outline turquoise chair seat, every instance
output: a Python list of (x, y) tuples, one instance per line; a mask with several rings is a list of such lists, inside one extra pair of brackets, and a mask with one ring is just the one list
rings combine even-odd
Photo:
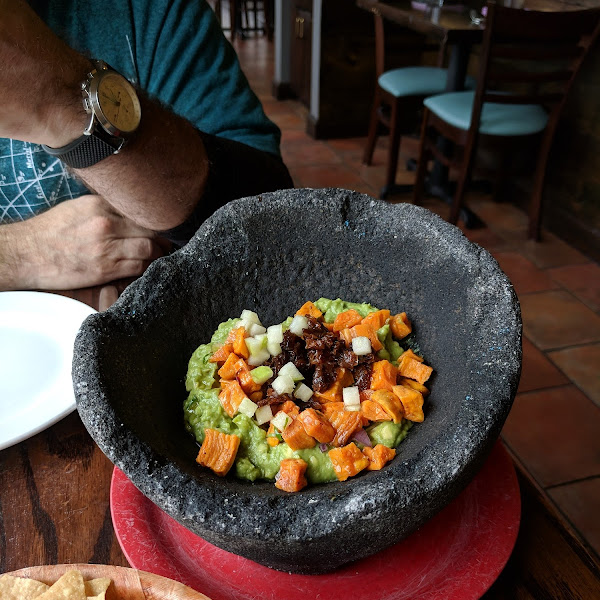
[[(446, 90), (447, 69), (434, 67), (425, 67), (409, 67), (393, 69), (383, 73), (378, 79), (379, 86), (384, 90), (396, 97), (415, 96), (425, 96), (441, 94)], [(468, 77), (465, 83), (466, 89), (474, 89), (476, 85), (475, 81), (472, 77)]]
[[(543, 131), (548, 121), (548, 115), (542, 106), (529, 104), (523, 105), (516, 105), (485, 102), (482, 108), (479, 131), (482, 134), (498, 136), (518, 136), (532, 135)], [(453, 126), (466, 131), (470, 126), (474, 95), (473, 91), (446, 93), (429, 97), (424, 100), (425, 106), (437, 116)]]

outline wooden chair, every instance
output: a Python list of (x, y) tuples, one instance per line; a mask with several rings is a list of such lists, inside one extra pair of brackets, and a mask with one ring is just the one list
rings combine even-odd
[[(363, 155), (363, 163), (367, 165), (371, 164), (380, 124), (384, 125), (390, 132), (390, 138), (386, 169), (386, 180), (380, 196), (384, 200), (394, 188), (401, 135), (408, 133), (410, 117), (414, 118), (421, 111), (423, 99), (430, 95), (442, 93), (446, 90), (447, 70), (443, 67), (445, 44), (423, 44), (420, 49), (424, 51), (434, 50), (438, 52), (437, 66), (421, 66), (386, 69), (387, 49), (384, 19), (378, 11), (374, 8), (375, 36), (375, 69), (377, 77), (366, 146)], [(465, 87), (475, 88), (475, 81), (469, 77)], [(414, 52), (415, 48), (411, 46), (408, 50)]]
[[(417, 174), (414, 192), (414, 202), (419, 204), (423, 193), (427, 162), (431, 156), (460, 171), (448, 221), (457, 223), (466, 188), (475, 163), (475, 149), (485, 143), (490, 146), (518, 148), (531, 138), (540, 140), (535, 169), (533, 190), (529, 210), (529, 238), (539, 240), (543, 187), (547, 160), (558, 121), (571, 85), (589, 49), (600, 33), (600, 8), (563, 12), (543, 12), (506, 8), (491, 2), (488, 6), (486, 29), (483, 40), (477, 88), (473, 91), (450, 93), (430, 97), (425, 100)], [(455, 144), (453, 156), (446, 156), (436, 147), (441, 134)]]

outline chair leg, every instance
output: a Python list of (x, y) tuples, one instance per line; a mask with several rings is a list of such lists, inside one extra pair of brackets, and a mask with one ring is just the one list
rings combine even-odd
[(427, 161), (428, 153), (426, 148), (427, 144), (427, 132), (429, 111), (426, 107), (424, 111), (421, 129), (421, 133), (415, 180), (413, 191), (413, 203), (416, 205), (421, 205), (423, 195), (425, 178), (427, 170)]
[(391, 190), (395, 183), (401, 135), (399, 129), (398, 122), (399, 102), (395, 101), (391, 109), (390, 128), (390, 136), (388, 158), (388, 162), (386, 172), (386, 183), (381, 197), (387, 196), (387, 193)]
[(553, 124), (548, 126), (543, 139), (539, 153), (535, 172), (533, 190), (529, 210), (529, 217), (528, 238), (536, 241), (540, 241), (540, 233), (542, 209), (542, 198), (547, 162), (552, 143), (554, 128)]
[(362, 160), (363, 164), (371, 165), (375, 145), (377, 138), (377, 131), (379, 123), (378, 111), (381, 101), (378, 91), (375, 95), (371, 112), (369, 128), (367, 140)]

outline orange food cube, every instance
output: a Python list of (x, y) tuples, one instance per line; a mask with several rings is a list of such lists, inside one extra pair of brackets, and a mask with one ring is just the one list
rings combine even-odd
[(225, 476), (230, 469), (234, 462), (240, 442), (240, 436), (225, 434), (217, 430), (205, 428), (205, 438), (195, 461), (201, 465), (209, 468), (219, 476)]
[(224, 363), (233, 351), (233, 344), (229, 343), (226, 343), (213, 353), (210, 358), (208, 362)]
[(316, 319), (320, 318), (323, 314), (311, 301), (307, 301), (296, 313), (296, 316), (310, 316)]
[(315, 398), (321, 403), (336, 402), (343, 402), (343, 394), (342, 389), (353, 384), (354, 380), (350, 370), (343, 368), (339, 368), (336, 375), (336, 380), (332, 385), (332, 386), (323, 392), (319, 392), (315, 391), (314, 394)]
[(218, 371), (220, 379), (228, 380), (232, 380), (235, 378), (238, 368), (236, 364), (240, 359), (235, 353), (231, 352), (224, 363)]
[(304, 460), (296, 458), (283, 459), (280, 463), (280, 469), (276, 477), (275, 486), (284, 491), (291, 492), (295, 492), (299, 491), (307, 485), (307, 481), (305, 477), (305, 473), (308, 465)]
[(349, 442), (357, 431), (363, 428), (363, 416), (360, 411), (349, 411), (345, 410), (331, 413), (328, 418), (335, 431), (335, 436), (331, 442), (335, 446), (343, 446)]
[(397, 339), (401, 339), (405, 338), (408, 334), (412, 332), (412, 326), (405, 312), (392, 316), (389, 322), (391, 331), (393, 336)]
[(399, 358), (399, 364), (402, 360), (406, 359), (410, 358), (422, 363), (424, 361), (423, 357), (420, 356), (414, 353), (412, 349), (409, 349), (402, 353), (402, 354)]
[(320, 443), (329, 443), (335, 437), (335, 431), (333, 427), (324, 415), (312, 408), (308, 408), (299, 413), (297, 418), (302, 424), (307, 434), (313, 437)]
[(369, 325), (377, 331), (378, 330), (385, 325), (390, 316), (390, 310), (384, 309), (370, 313), (363, 319), (361, 323)]
[(392, 420), (392, 416), (386, 412), (384, 408), (379, 404), (371, 400), (366, 400), (361, 403), (361, 412), (364, 417), (369, 421), (385, 421)]
[[(377, 336), (376, 331), (372, 326), (361, 322), (361, 323), (350, 328), (341, 330), (340, 334), (349, 348), (352, 344), (351, 340), (357, 337), (366, 337), (370, 340), (372, 349), (376, 352), (384, 348)], [(350, 340), (347, 339), (349, 335)]]
[(249, 357), (249, 352), (244, 338), (248, 336), (244, 327), (239, 327), (232, 330), (230, 335), (234, 336), (232, 342), (233, 346), (233, 350), (237, 355), (242, 357), (246, 359)]
[(415, 380), (421, 384), (424, 384), (429, 378), (433, 370), (430, 366), (424, 364), (423, 362), (411, 357), (404, 358), (405, 352), (399, 362), (398, 372), (403, 377)]
[(398, 377), (398, 384), (403, 385), (407, 387), (410, 387), (418, 391), (425, 397), (430, 393), (428, 388), (422, 384), (414, 380), (408, 378), (402, 377)]
[(328, 453), (330, 459), (336, 476), (339, 481), (344, 481), (351, 477), (356, 475), (369, 466), (369, 460), (353, 442), (343, 447), (331, 449)]
[(362, 316), (357, 311), (353, 309), (349, 309), (349, 310), (339, 313), (336, 317), (333, 324), (333, 331), (338, 332), (346, 328), (350, 328), (362, 322)]
[(268, 445), (272, 447), (274, 447), (278, 445), (279, 444), (279, 440), (277, 436), (276, 436), (274, 424), (270, 423), (267, 432), (267, 436), (266, 440)]
[(374, 447), (363, 447), (363, 453), (369, 460), (368, 470), (380, 470), (388, 462), (393, 459), (396, 453), (395, 449), (393, 449), (381, 444), (378, 444)]
[(293, 451), (313, 447), (316, 445), (316, 440), (311, 436), (306, 433), (301, 421), (297, 419), (293, 419), (292, 421), (281, 434), (284, 440)]
[(386, 389), (391, 390), (392, 386), (396, 384), (398, 370), (392, 363), (387, 360), (381, 360), (373, 363), (370, 387), (373, 390)]
[(373, 393), (372, 400), (381, 406), (392, 419), (394, 423), (400, 423), (404, 415), (404, 407), (399, 397), (391, 391), (387, 390), (378, 390)]
[(237, 368), (236, 377), (242, 388), (246, 394), (251, 394), (260, 390), (261, 390), (261, 385), (255, 382), (252, 378), (249, 367), (243, 359), (239, 359), (239, 360), (236, 364)]
[(234, 417), (242, 401), (247, 397), (237, 380), (229, 381), (225, 380), (221, 380), (221, 391), (218, 397), (221, 404), (226, 413), (232, 418)]
[(341, 411), (345, 411), (345, 405), (342, 400), (337, 402), (328, 402), (321, 405), (321, 410), (327, 418), (335, 412)]
[(424, 418), (423, 407), (424, 400), (422, 394), (418, 391), (412, 388), (400, 385), (393, 387), (393, 393), (398, 397), (402, 404), (404, 409), (404, 417), (409, 420), (415, 422), (423, 422)]
[(281, 405), (280, 409), (293, 418), (297, 417), (300, 411), (298, 406), (292, 400), (287, 400)]

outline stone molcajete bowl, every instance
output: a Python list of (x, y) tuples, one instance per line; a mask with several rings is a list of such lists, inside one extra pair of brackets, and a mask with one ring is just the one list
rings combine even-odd
[[(423, 208), (403, 204), (394, 206), (347, 190), (327, 190), (288, 190), (235, 201), (213, 215), (185, 248), (152, 264), (143, 277), (132, 284), (110, 310), (90, 316), (83, 324), (75, 344), (73, 377), (79, 413), (92, 437), (111, 461), (151, 500), (174, 519), (214, 545), (276, 569), (300, 573), (322, 573), (374, 553), (405, 538), (457, 496), (482, 465), (497, 438), (511, 406), (519, 381), (521, 360), (521, 314), (513, 288), (488, 252), (468, 241), (459, 230)], [(198, 447), (183, 425), (184, 380), (189, 358), (199, 344), (207, 342), (219, 323), (248, 309), (256, 311), (265, 324), (279, 323), (308, 299), (342, 298), (409, 313), (422, 354), (434, 368), (424, 422), (413, 427), (393, 461), (380, 471), (366, 472), (345, 482), (313, 486), (292, 495), (278, 490), (272, 482), (248, 483), (229, 476), (221, 478), (195, 464)]]

